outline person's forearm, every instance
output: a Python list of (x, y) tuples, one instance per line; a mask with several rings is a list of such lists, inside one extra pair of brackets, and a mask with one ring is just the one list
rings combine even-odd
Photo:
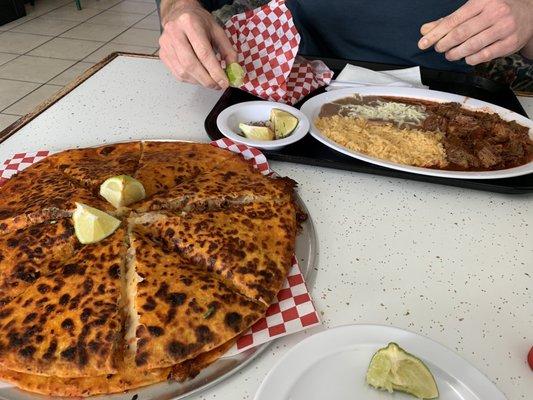
[(160, 12), (161, 24), (163, 27), (167, 21), (168, 23), (168, 18), (171, 10), (175, 10), (181, 7), (188, 6), (192, 4), (199, 5), (199, 2), (196, 0), (161, 0), (160, 7)]

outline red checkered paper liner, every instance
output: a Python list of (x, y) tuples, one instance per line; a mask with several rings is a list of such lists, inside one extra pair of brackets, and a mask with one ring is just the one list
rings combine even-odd
[(3, 164), (0, 167), (0, 186), (6, 182), (12, 176), (18, 172), (21, 171), (32, 164), (46, 157), (49, 153), (48, 151), (42, 150), (37, 152), (25, 153), (17, 153), (10, 159), (5, 160)]
[[(237, 341), (236, 345), (223, 356), (228, 357), (283, 336), (301, 331), (321, 323), (307, 288), (296, 257), (293, 257), (293, 264), (290, 269), (286, 280), (277, 296), (277, 300), (268, 309), (265, 316), (253, 325), (250, 330), (241, 336)], [(263, 153), (257, 149), (246, 145), (234, 142), (228, 138), (224, 138), (211, 142), (213, 146), (229, 150), (239, 154), (252, 163), (254, 167), (264, 175), (272, 176), (276, 174), (270, 168), (267, 160)]]
[(310, 62), (301, 57), (297, 57), (300, 40), (300, 36), (295, 26), (291, 12), (286, 6), (284, 0), (273, 0), (264, 6), (235, 15), (226, 22), (225, 29), (227, 35), (237, 51), (239, 64), (245, 69), (246, 75), (241, 89), (249, 92), (263, 99), (290, 104), (294, 104), (312, 91), (329, 83), (333, 75), (332, 71), (321, 61)]
[[(290, 269), (286, 280), (277, 296), (277, 301), (268, 308), (266, 316), (253, 325), (250, 330), (240, 337), (235, 346), (224, 356), (230, 356), (283, 336), (301, 331), (321, 323), (307, 288), (297, 260), (293, 256), (293, 264)], [(225, 138), (210, 143), (211, 145), (231, 151), (239, 154), (252, 163), (254, 167), (264, 175), (275, 175), (269, 167), (268, 161), (262, 152), (257, 149), (237, 143)], [(36, 152), (15, 154), (12, 158), (5, 161), (0, 167), (0, 186), (12, 176), (32, 164), (46, 157), (50, 152), (42, 150)]]
[(263, 153), (259, 150), (255, 148), (242, 144), (234, 142), (227, 138), (223, 138), (209, 143), (212, 145), (219, 148), (226, 149), (230, 151), (241, 155), (245, 160), (249, 160), (252, 164), (254, 168), (261, 172), (264, 175), (268, 175), (272, 174), (267, 160)]
[(310, 296), (296, 258), (293, 258), (293, 264), (289, 272), (286, 280), (277, 296), (277, 301), (270, 305), (266, 312), (266, 316), (257, 322), (245, 333), (238, 339), (236, 343), (223, 357), (229, 357), (254, 347), (271, 341), (280, 337), (298, 332), (316, 325), (320, 324), (317, 312)]

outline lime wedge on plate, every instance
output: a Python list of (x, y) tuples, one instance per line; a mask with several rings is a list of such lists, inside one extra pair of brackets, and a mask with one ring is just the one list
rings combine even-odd
[(269, 127), (265, 126), (259, 126), (251, 125), (240, 123), (238, 128), (241, 130), (245, 137), (252, 139), (261, 140), (273, 140), (275, 136), (273, 131)]
[(298, 120), (295, 116), (288, 112), (274, 107), (271, 111), (270, 120), (273, 127), (276, 139), (284, 138), (290, 135), (294, 130), (298, 124)]
[(120, 175), (109, 178), (100, 185), (100, 195), (104, 198), (111, 204), (117, 208), (129, 205), (145, 198), (145, 190), (141, 182), (127, 175)]
[(439, 394), (434, 377), (425, 364), (419, 359), (401, 348), (395, 343), (389, 343), (388, 346), (377, 351), (373, 356), (367, 371), (366, 382), (373, 387), (391, 392), (394, 390), (402, 391), (422, 399), (432, 399), (437, 398)]
[(245, 75), (245, 71), (244, 70), (238, 63), (235, 62), (228, 65), (225, 70), (226, 75), (227, 75), (230, 86), (234, 87), (238, 87), (242, 86), (243, 82), (243, 79)]
[(74, 224), (75, 233), (79, 241), (83, 244), (88, 244), (97, 242), (111, 235), (120, 225), (121, 221), (102, 211), (81, 203), (76, 203), (77, 207), (72, 216)]

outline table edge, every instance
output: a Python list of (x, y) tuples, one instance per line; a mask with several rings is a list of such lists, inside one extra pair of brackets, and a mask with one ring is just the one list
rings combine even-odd
[(8, 126), (4, 129), (0, 131), (0, 144), (4, 142), (27, 124), (76, 88), (119, 56), (133, 57), (138, 58), (158, 59), (159, 57), (156, 55), (141, 53), (116, 51), (111, 53), (94, 65), (89, 68), (79, 76), (65, 86), (55, 94), (42, 102), (31, 112), (23, 116)]

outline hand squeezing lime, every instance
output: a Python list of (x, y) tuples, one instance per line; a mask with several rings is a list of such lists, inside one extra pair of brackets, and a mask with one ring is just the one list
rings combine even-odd
[(234, 87), (238, 87), (242, 86), (245, 73), (244, 69), (236, 62), (232, 63), (231, 63), (226, 67), (225, 72), (228, 78), (228, 79), (230, 86)]
[(389, 343), (388, 346), (377, 351), (373, 356), (367, 371), (366, 382), (370, 385), (378, 389), (386, 390), (392, 393), (395, 389), (412, 395), (420, 399), (433, 399), (438, 397), (439, 393), (433, 376), (425, 364), (419, 359), (401, 348), (395, 343)]

